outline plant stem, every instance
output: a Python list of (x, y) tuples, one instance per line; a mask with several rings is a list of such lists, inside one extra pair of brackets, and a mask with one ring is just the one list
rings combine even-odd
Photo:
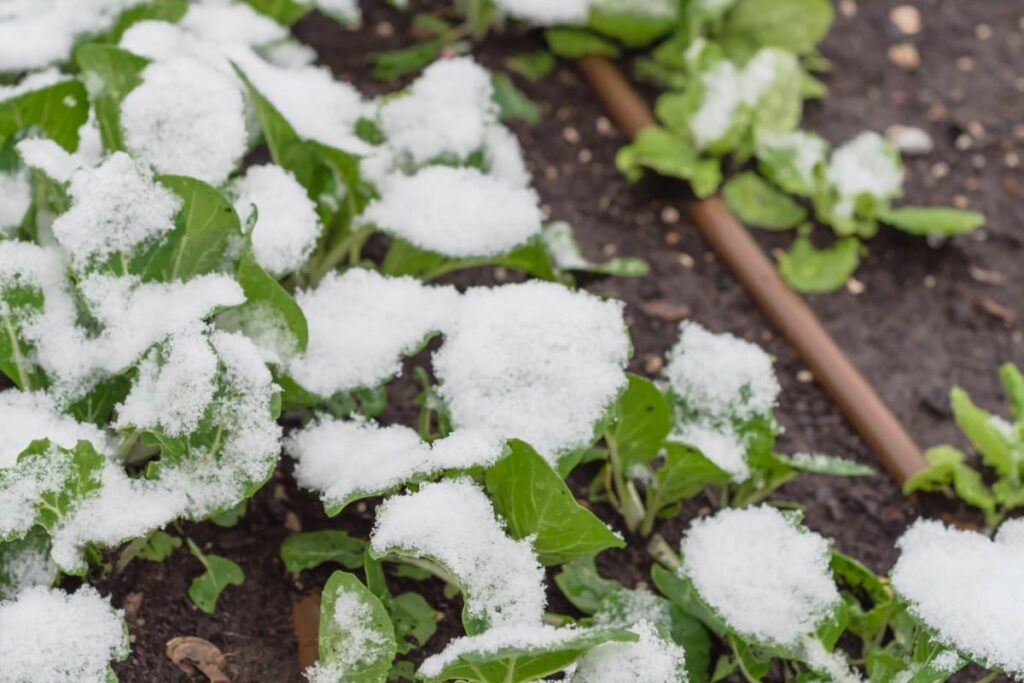
[(360, 257), (362, 246), (372, 233), (374, 228), (365, 227), (348, 233), (332, 245), (310, 272), (310, 282), (315, 285), (329, 272), (333, 270), (347, 258), (350, 264), (357, 263)]
[(672, 548), (666, 540), (659, 534), (655, 534), (651, 539), (647, 547), (648, 554), (656, 561), (675, 572), (681, 564), (681, 558)]

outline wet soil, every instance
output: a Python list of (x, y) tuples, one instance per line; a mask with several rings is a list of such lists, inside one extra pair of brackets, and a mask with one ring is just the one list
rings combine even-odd
[[(843, 2), (823, 51), (835, 66), (824, 78), (832, 92), (826, 100), (809, 104), (804, 124), (837, 144), (863, 130), (910, 124), (925, 128), (936, 142), (933, 153), (908, 159), (907, 201), (917, 204), (954, 204), (975, 208), (989, 216), (985, 230), (937, 246), (888, 230), (869, 243), (870, 252), (847, 291), (809, 298), (812, 308), (922, 447), (946, 442), (966, 447), (947, 410), (947, 392), (954, 383), (966, 387), (981, 406), (1006, 411), (995, 370), (1005, 360), (1024, 364), (1024, 182), (1019, 165), (1024, 146), (1024, 21), (1020, 8), (1004, 0), (978, 0), (968, 3), (917, 0), (924, 19), (919, 35), (902, 36), (888, 19), (892, 1)], [(548, 213), (573, 225), (586, 253), (596, 259), (613, 255), (642, 256), (652, 267), (642, 279), (591, 279), (582, 283), (591, 291), (624, 299), (636, 353), (631, 370), (654, 375), (675, 337), (679, 315), (757, 342), (773, 353), (784, 390), (777, 415), (785, 428), (781, 451), (819, 451), (873, 463), (872, 455), (682, 213), (683, 187), (654, 177), (630, 186), (613, 167), (614, 153), (624, 141), (571, 65), (564, 64), (541, 82), (515, 81), (542, 107), (543, 119), (537, 126), (515, 125)], [(128, 615), (134, 647), (130, 660), (116, 667), (122, 680), (131, 683), (198, 680), (177, 670), (163, 654), (166, 641), (177, 635), (206, 637), (224, 651), (233, 683), (300, 682), (291, 622), (291, 602), (324, 582), (329, 567), (289, 578), (277, 556), (282, 540), (297, 529), (340, 528), (364, 537), (372, 521), (372, 505), (359, 505), (328, 521), (314, 499), (296, 489), (286, 465), (253, 501), (245, 518), (234, 528), (186, 524), (182, 531), (205, 549), (236, 560), (247, 574), (244, 586), (226, 589), (213, 616), (195, 610), (185, 595), (189, 583), (202, 569), (184, 549), (161, 564), (140, 561), (98, 583)], [(934, 496), (907, 498), (882, 474), (870, 479), (843, 479), (806, 475), (782, 489), (775, 499), (800, 503), (809, 525), (878, 571), (887, 571), (895, 558), (894, 541), (911, 520), (923, 514), (976, 525), (978, 517), (960, 504)], [(408, 17), (379, 2), (366, 4), (363, 28), (343, 28), (314, 15), (297, 24), (296, 35), (316, 49), (321, 61), (371, 95), (396, 88), (370, 79), (366, 53), (409, 45)], [(633, 587), (646, 583), (650, 564), (642, 542), (634, 538), (628, 550), (604, 553), (598, 561), (603, 573)], [(477, 59), (499, 69), (508, 55), (542, 47), (537, 34), (496, 37), (473, 49)], [(458, 632), (459, 598), (447, 599), (435, 581), (420, 587), (443, 616), (428, 649), (434, 651)], [(711, 501), (699, 499), (658, 531), (676, 544), (693, 515), (711, 511)], [(900, 42), (916, 45), (920, 66), (906, 71), (890, 63), (887, 48)], [(766, 251), (787, 246), (790, 237), (758, 233)], [(461, 283), (499, 281), (504, 274), (489, 272), (459, 278)], [(569, 610), (563, 599), (552, 594), (552, 609)], [(394, 389), (408, 400), (412, 389)]]

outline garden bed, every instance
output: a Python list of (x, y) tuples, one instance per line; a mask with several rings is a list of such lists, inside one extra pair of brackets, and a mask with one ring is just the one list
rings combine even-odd
[[(907, 198), (918, 204), (949, 204), (958, 194), (988, 218), (986, 229), (935, 248), (890, 229), (878, 235), (849, 290), (810, 298), (812, 308), (921, 446), (962, 442), (948, 411), (947, 391), (954, 383), (967, 389), (979, 405), (995, 408), (1003, 403), (994, 369), (1003, 361), (1024, 362), (1024, 232), (1024, 182), (1018, 165), (1024, 142), (1024, 84), (1013, 68), (1024, 60), (1024, 28), (1011, 3), (990, 0), (970, 3), (924, 3), (924, 32), (914, 37), (901, 36), (888, 20), (889, 3), (843, 3), (823, 51), (836, 67), (826, 78), (831, 96), (809, 106), (804, 125), (837, 142), (866, 129), (883, 130), (893, 124), (922, 125), (933, 135), (935, 151), (908, 160)], [(640, 279), (585, 277), (587, 290), (625, 300), (635, 353), (630, 370), (655, 375), (682, 318), (693, 318), (715, 332), (728, 331), (758, 343), (774, 355), (783, 392), (777, 415), (786, 430), (779, 443), (783, 451), (820, 451), (874, 464), (872, 455), (700, 237), (683, 212), (684, 188), (676, 182), (651, 178), (630, 186), (615, 168), (614, 155), (624, 140), (572, 65), (562, 63), (550, 77), (535, 83), (516, 81), (544, 112), (537, 126), (515, 125), (537, 188), (551, 216), (570, 222), (589, 257), (636, 256), (650, 262), (652, 272)], [(372, 525), (371, 505), (357, 504), (332, 521), (325, 518), (318, 500), (295, 487), (286, 460), (237, 526), (225, 530), (209, 523), (188, 526), (188, 535), (205, 549), (232, 558), (245, 570), (246, 584), (225, 591), (213, 616), (198, 611), (184, 596), (199, 562), (182, 550), (161, 563), (138, 562), (96, 584), (125, 610), (134, 646), (130, 658), (114, 667), (125, 682), (189, 681), (163, 654), (167, 641), (180, 634), (205, 637), (224, 651), (233, 683), (301, 681), (290, 612), (294, 600), (322, 586), (329, 573), (326, 567), (289, 577), (278, 557), (282, 540), (295, 531), (337, 527), (364, 538)], [(933, 496), (906, 498), (887, 476), (846, 479), (807, 474), (781, 489), (774, 498), (801, 504), (808, 526), (881, 573), (895, 561), (894, 540), (923, 512), (961, 525), (981, 522), (966, 506)], [(409, 45), (408, 16), (377, 3), (365, 3), (363, 27), (355, 31), (315, 15), (303, 19), (294, 30), (340, 78), (371, 94), (393, 90), (369, 77), (366, 53)], [(603, 552), (598, 562), (603, 574), (632, 587), (648, 584), (650, 561), (642, 539), (632, 539), (628, 550)], [(461, 599), (444, 597), (439, 581), (418, 584), (431, 604), (446, 614), (427, 650), (434, 653), (460, 632)], [(535, 34), (491, 37), (473, 53), (484, 66), (500, 67), (507, 56), (543, 45)], [(691, 516), (712, 509), (699, 497), (658, 530), (675, 547)], [(902, 41), (917, 44), (922, 60), (912, 72), (898, 69), (887, 58), (887, 48)], [(453, 276), (458, 284), (491, 283), (516, 276), (488, 271)], [(768, 251), (784, 246), (776, 235), (758, 232), (758, 239)], [(553, 612), (572, 609), (553, 587), (550, 596)], [(570, 481), (581, 495), (592, 472), (580, 471)], [(411, 399), (416, 389), (403, 380), (390, 390)], [(615, 526), (617, 516), (598, 505), (594, 511)], [(975, 34), (983, 24), (992, 32), (984, 41)]]

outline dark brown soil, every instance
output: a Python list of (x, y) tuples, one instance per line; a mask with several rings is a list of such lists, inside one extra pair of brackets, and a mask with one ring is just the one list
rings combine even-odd
[[(951, 204), (957, 196), (989, 217), (987, 229), (933, 249), (921, 240), (888, 230), (875, 239), (857, 277), (863, 289), (810, 298), (814, 310), (922, 446), (948, 442), (964, 446), (945, 404), (950, 385), (964, 385), (981, 405), (1006, 411), (995, 372), (999, 362), (1024, 363), (1024, 267), (1024, 180), (1017, 166), (1024, 140), (1024, 85), (1017, 68), (1024, 60), (1021, 9), (1004, 0), (977, 0), (960, 3), (919, 0), (925, 26), (919, 36), (901, 37), (887, 18), (892, 1), (871, 0), (840, 14), (823, 51), (834, 63), (828, 100), (808, 106), (806, 125), (838, 143), (865, 129), (882, 130), (893, 124), (920, 125), (931, 133), (937, 145), (933, 153), (908, 161), (907, 200), (919, 204)], [(543, 107), (543, 120), (537, 127), (516, 126), (550, 216), (571, 221), (587, 253), (595, 258), (616, 254), (643, 257), (651, 263), (652, 273), (639, 280), (596, 279), (585, 282), (589, 290), (625, 299), (636, 353), (631, 369), (650, 374), (674, 340), (676, 323), (644, 312), (663, 301), (688, 308), (689, 316), (716, 331), (730, 331), (762, 344), (775, 356), (784, 391), (778, 417), (787, 430), (779, 445), (783, 451), (814, 450), (872, 462), (872, 456), (796, 359), (681, 213), (684, 192), (677, 184), (652, 178), (629, 186), (613, 167), (614, 152), (625, 140), (612, 129), (596, 99), (569, 65), (540, 83), (516, 82)], [(177, 635), (200, 635), (224, 649), (233, 683), (300, 682), (291, 623), (291, 601), (323, 583), (330, 569), (308, 572), (295, 581), (285, 574), (277, 553), (289, 530), (339, 527), (364, 536), (372, 519), (366, 505), (327, 521), (313, 498), (296, 490), (286, 466), (253, 502), (245, 519), (232, 530), (199, 523), (184, 530), (204, 548), (235, 560), (246, 570), (246, 584), (226, 589), (214, 617), (192, 608), (185, 590), (201, 566), (182, 549), (161, 565), (136, 560), (123, 574), (99, 582), (119, 606), (130, 606), (133, 657), (116, 669), (127, 683), (197, 680), (176, 670), (163, 654), (166, 641)], [(895, 557), (893, 541), (919, 513), (974, 522), (978, 519), (961, 505), (936, 498), (909, 500), (885, 477), (849, 480), (805, 475), (776, 496), (803, 505), (809, 525), (880, 572), (887, 571)], [(295, 30), (338, 75), (375, 94), (395, 88), (371, 81), (364, 57), (368, 52), (409, 45), (408, 18), (379, 3), (366, 3), (364, 28), (351, 31), (314, 16), (302, 21)], [(650, 562), (638, 539), (629, 550), (604, 554), (599, 563), (605, 573), (633, 586), (645, 583)], [(477, 59), (498, 69), (506, 56), (541, 46), (536, 34), (492, 39), (476, 49)], [(446, 600), (434, 584), (426, 596), (444, 615), (431, 651), (458, 632), (458, 599)], [(921, 50), (920, 67), (901, 72), (887, 60), (888, 46), (911, 41)], [(659, 530), (672, 544), (707, 501), (698, 501), (682, 515)], [(784, 247), (790, 237), (760, 234), (765, 249)], [(552, 608), (567, 609), (563, 601), (552, 595)]]

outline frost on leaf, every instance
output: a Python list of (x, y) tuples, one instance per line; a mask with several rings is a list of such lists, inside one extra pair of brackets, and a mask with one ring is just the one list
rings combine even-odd
[(854, 214), (856, 198), (864, 194), (878, 200), (890, 199), (901, 195), (904, 173), (898, 152), (886, 139), (874, 132), (865, 132), (834, 150), (826, 170), (826, 177), (838, 195), (838, 202), (833, 210), (838, 217), (849, 218)]
[(27, 589), (11, 600), (0, 603), (0, 683), (23, 683), (27, 681), (45, 681), (49, 683), (110, 683), (110, 661), (125, 658), (129, 652), (129, 645), (120, 610), (115, 610), (91, 586), (83, 586), (73, 594), (41, 587)]
[(1021, 577), (1024, 570), (1024, 523), (1013, 521), (1004, 523), (993, 540), (979, 533), (944, 526), (941, 522), (920, 520), (908, 529), (897, 543), (901, 553), (891, 575), (893, 588), (910, 604), (910, 611), (935, 632), (942, 643), (969, 654), (988, 666), (1024, 677), (1024, 616)]
[(761, 643), (790, 647), (797, 645), (829, 618), (840, 597), (830, 571), (829, 544), (824, 538), (801, 528), (775, 508), (763, 507), (725, 510), (711, 517), (694, 522), (682, 541), (683, 562), (679, 573), (691, 581), (701, 598), (737, 633)]
[(465, 591), (467, 616), (475, 623), (490, 628), (506, 625), (540, 626), (545, 606), (544, 573), (528, 540), (513, 541), (506, 533), (483, 490), (466, 478), (425, 484), (418, 491), (388, 498), (377, 510), (377, 522), (371, 538), (373, 552), (379, 556), (391, 553), (426, 557), (440, 563), (450, 571)]
[(459, 430), (430, 444), (423, 442), (415, 431), (400, 425), (382, 427), (366, 421), (323, 418), (310, 426), (292, 433), (285, 443), (285, 451), (296, 460), (296, 479), (301, 486), (318, 492), (330, 515), (336, 513), (353, 500), (386, 492), (418, 477), (424, 477), (448, 470), (458, 470), (493, 464), (503, 454), (503, 440), (495, 436), (469, 430)]
[(685, 443), (699, 449), (707, 458), (731, 474), (735, 481), (744, 481), (751, 475), (746, 459), (747, 443), (740, 429), (743, 423), (758, 418), (770, 419), (780, 391), (772, 366), (771, 358), (757, 346), (728, 334), (714, 334), (695, 323), (685, 322), (680, 325), (679, 339), (669, 354), (669, 360), (664, 372), (669, 385), (670, 396), (676, 404), (676, 425), (671, 440)]
[(236, 211), (243, 220), (255, 209), (256, 221), (251, 233), (251, 239), (254, 259), (271, 275), (280, 277), (297, 270), (303, 266), (315, 247), (322, 229), (314, 204), (292, 173), (274, 163), (250, 167), (234, 187), (234, 203)]
[(324, 397), (362, 387), (371, 387), (399, 373), (401, 356), (415, 351), (432, 333), (446, 328), (458, 297), (454, 289), (447, 287), (428, 287), (411, 277), (387, 278), (371, 270), (352, 269), (342, 274), (328, 274), (316, 289), (299, 292), (295, 297), (309, 324), (309, 343), (305, 352), (287, 363), (287, 373), (306, 389)]
[(572, 683), (620, 683), (626, 681), (644, 681), (648, 683), (686, 683), (688, 679), (685, 668), (685, 651), (669, 639), (662, 637), (651, 623), (642, 620), (631, 629), (640, 638), (635, 642), (614, 642), (600, 645), (589, 652), (578, 661), (576, 669), (568, 680)]

